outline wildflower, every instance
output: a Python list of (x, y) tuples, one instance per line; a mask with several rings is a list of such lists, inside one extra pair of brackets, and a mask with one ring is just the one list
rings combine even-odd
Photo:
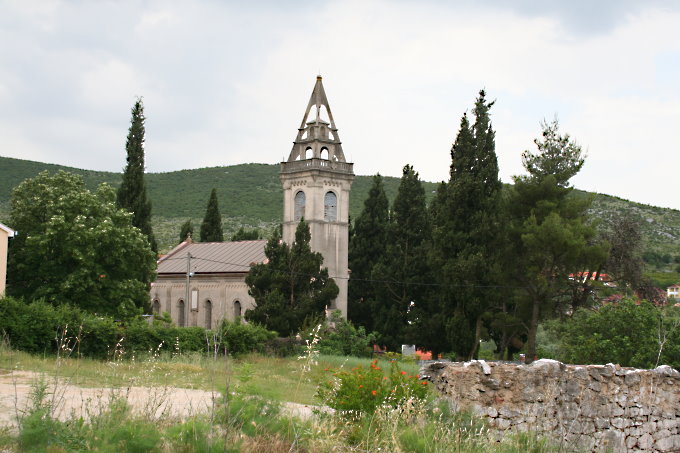
[(402, 376), (403, 375), (406, 375), (407, 374), (406, 371), (401, 371)]
[(371, 392), (373, 396), (376, 396), (377, 392), (378, 391), (374, 390)]
[(363, 388), (363, 384), (362, 386), (360, 383), (359, 388)]
[(427, 382), (426, 381), (422, 381), (421, 384), (423, 385), (427, 385)]

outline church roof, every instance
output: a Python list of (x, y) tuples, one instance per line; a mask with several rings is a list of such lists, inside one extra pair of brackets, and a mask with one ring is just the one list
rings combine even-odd
[(186, 274), (187, 268), (187, 253), (191, 254), (190, 263), (190, 271), (195, 274), (206, 273), (247, 273), (252, 265), (263, 262), (266, 258), (264, 251), (267, 240), (253, 240), (251, 241), (221, 242), (196, 243), (189, 241), (183, 242), (158, 261), (158, 275), (167, 274)]
[(16, 231), (1, 223), (0, 224), (0, 229), (6, 231), (9, 237), (14, 237), (14, 236), (16, 233)]

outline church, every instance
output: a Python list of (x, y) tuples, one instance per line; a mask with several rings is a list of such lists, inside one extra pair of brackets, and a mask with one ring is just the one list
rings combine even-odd
[[(330, 309), (339, 310), (347, 318), (349, 215), (349, 195), (354, 176), (352, 163), (346, 162), (338, 132), (322, 82), (322, 78), (318, 76), (287, 161), (280, 163), (280, 178), (284, 195), (282, 220), (283, 240), (290, 244), (294, 241), (296, 226), (303, 217), (310, 229), (312, 250), (322, 253), (329, 274), (339, 287), (339, 292)], [(157, 278), (151, 285), (150, 297), (154, 314), (168, 313), (177, 326), (217, 327), (223, 319), (234, 320), (256, 305), (244, 280), (251, 266), (266, 261), (264, 250), (267, 240), (229, 242), (195, 243), (188, 238), (158, 261)]]

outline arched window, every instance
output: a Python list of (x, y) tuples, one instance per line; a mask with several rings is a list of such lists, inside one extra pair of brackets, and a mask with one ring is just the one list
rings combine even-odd
[(184, 327), (185, 325), (185, 303), (183, 299), (179, 299), (177, 307), (178, 307), (178, 323), (177, 323), (179, 327)]
[(207, 329), (211, 329), (212, 327), (212, 304), (210, 300), (206, 300), (204, 304), (205, 306), (205, 328)]
[(296, 193), (294, 200), (294, 221), (298, 221), (305, 216), (305, 209), (306, 199), (305, 194), (302, 190)]
[(234, 320), (235, 320), (241, 317), (242, 312), (241, 305), (239, 301), (235, 301), (234, 304)]
[(314, 157), (314, 153), (312, 148), (311, 147), (307, 147), (305, 151), (305, 159), (311, 159)]
[(329, 158), (329, 152), (328, 148), (324, 147), (321, 150), (320, 158), (326, 160), (330, 159)]
[(159, 300), (158, 299), (154, 299), (153, 304), (153, 314), (156, 315), (160, 315), (161, 311), (161, 304)]
[(337, 221), (337, 195), (333, 192), (330, 191), (325, 194), (324, 201), (324, 221)]

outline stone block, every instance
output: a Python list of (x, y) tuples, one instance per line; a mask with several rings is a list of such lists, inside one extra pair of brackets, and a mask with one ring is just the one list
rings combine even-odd
[(653, 444), (654, 444), (654, 440), (652, 436), (651, 435), (646, 433), (639, 437), (637, 445), (640, 449), (645, 450), (649, 450), (651, 449)]
[(655, 444), (655, 448), (660, 451), (665, 452), (676, 452), (680, 450), (680, 435), (672, 435), (674, 436), (665, 437), (657, 440)]

